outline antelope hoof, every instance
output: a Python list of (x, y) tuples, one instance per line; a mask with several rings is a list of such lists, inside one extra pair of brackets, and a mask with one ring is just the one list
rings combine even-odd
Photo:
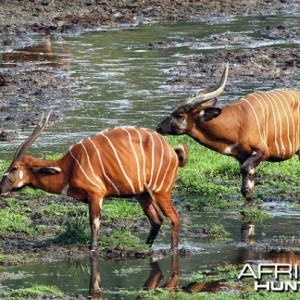
[(172, 247), (171, 250), (171, 254), (176, 254), (176, 256), (179, 252), (179, 251), (178, 247)]
[(96, 252), (97, 248), (98, 247), (91, 247), (90, 251), (94, 253)]
[(153, 239), (147, 239), (146, 242), (147, 246), (148, 244), (150, 248), (153, 244), (154, 242), (154, 240)]
[(251, 207), (257, 206), (256, 205), (256, 204), (253, 198), (251, 197), (252, 198), (247, 199), (249, 198), (246, 198), (246, 206)]

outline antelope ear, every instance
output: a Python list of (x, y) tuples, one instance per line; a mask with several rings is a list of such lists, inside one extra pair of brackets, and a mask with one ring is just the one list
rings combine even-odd
[(50, 167), (48, 167), (44, 166), (42, 167), (31, 167), (32, 171), (36, 173), (41, 173), (52, 174), (56, 174), (61, 172), (61, 168), (57, 167), (48, 166)]
[(211, 106), (213, 107), (208, 107), (203, 109), (199, 114), (200, 119), (204, 121), (208, 121), (213, 119), (214, 118), (218, 117), (221, 113), (223, 108), (219, 107)]
[(213, 98), (194, 104), (193, 107), (188, 111), (191, 113), (195, 115), (199, 114), (202, 110), (208, 108), (208, 107), (212, 107), (216, 104), (217, 100), (217, 98)]

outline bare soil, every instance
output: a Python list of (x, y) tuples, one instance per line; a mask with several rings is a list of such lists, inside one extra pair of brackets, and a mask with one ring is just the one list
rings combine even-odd
[[(75, 100), (71, 101), (73, 85), (84, 85), (84, 79), (73, 79), (68, 76), (67, 70), (57, 75), (58, 70), (64, 70), (64, 66), (54, 59), (46, 39), (45, 45), (33, 45), (32, 35), (37, 34), (46, 35), (49, 39), (52, 33), (75, 33), (106, 28), (134, 26), (138, 24), (153, 22), (180, 22), (204, 21), (209, 23), (240, 15), (268, 15), (283, 11), (297, 11), (297, 0), (286, 1), (254, 0), (242, 0), (238, 1), (226, 0), (202, 0), (198, 1), (186, 0), (147, 0), (143, 1), (127, 0), (120, 1), (110, 0), (66, 0), (62, 1), (52, 0), (0, 0), (0, 27), (2, 60), (13, 64), (14, 68), (0, 68), (0, 142), (14, 140), (18, 134), (12, 130), (18, 127), (26, 127), (36, 123), (38, 116), (32, 111), (41, 111), (49, 107), (49, 102), (56, 113), (52, 115), (52, 122), (63, 118), (63, 112), (71, 107), (77, 108), (81, 104)], [(274, 85), (283, 81), (292, 86), (295, 67), (299, 68), (299, 57), (296, 50), (286, 52), (282, 49), (271, 49), (247, 51), (241, 56), (229, 51), (219, 53), (187, 62), (184, 67), (176, 68), (171, 72), (169, 82), (175, 85), (190, 86), (195, 79), (194, 74), (200, 73), (208, 73), (207, 80), (216, 74), (215, 65), (221, 61), (226, 60), (235, 66), (231, 73), (237, 77), (245, 75), (245, 81), (250, 81), (254, 78), (261, 82), (267, 82)], [(266, 28), (263, 34), (274, 37), (292, 38), (300, 34), (287, 27), (282, 26), (278, 28)], [(227, 34), (215, 38), (225, 44), (244, 37)], [(30, 46), (32, 53), (27, 57), (19, 57), (17, 52), (12, 50), (25, 49)], [(30, 55), (35, 55), (35, 61), (43, 62), (45, 68), (36, 72), (36, 67)], [(158, 42), (148, 47), (172, 47), (172, 43), (165, 45)], [(39, 57), (40, 52), (44, 53), (43, 57)], [(231, 76), (232, 83), (235, 78)], [(36, 47), (33, 53), (32, 47)]]

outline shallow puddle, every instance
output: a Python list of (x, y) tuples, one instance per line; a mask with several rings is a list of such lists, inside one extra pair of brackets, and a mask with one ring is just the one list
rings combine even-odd
[[(224, 49), (237, 52), (272, 45), (282, 47), (297, 47), (300, 42), (300, 19), (294, 15), (283, 14), (266, 17), (221, 18), (213, 24), (199, 23), (164, 25), (156, 24), (120, 30), (94, 32), (73, 36), (64, 35), (47, 37), (37, 37), (36, 45), (22, 49), (3, 49), (1, 68), (3, 70), (22, 64), (24, 72), (39, 71), (51, 71), (58, 75), (62, 72), (67, 72), (68, 76), (79, 79), (79, 84), (71, 87), (75, 94), (74, 99), (64, 99), (64, 101), (78, 101), (82, 105), (69, 104), (65, 112), (64, 120), (47, 129), (42, 138), (37, 141), (32, 152), (48, 152), (51, 145), (51, 152), (64, 152), (74, 143), (95, 134), (108, 127), (124, 125), (133, 125), (153, 128), (177, 105), (191, 95), (192, 90), (183, 85), (169, 85), (168, 80), (177, 74), (172, 74), (174, 66), (179, 66), (186, 57), (192, 59), (193, 55), (205, 55)], [(231, 78), (228, 83), (235, 86), (235, 92), (226, 92), (219, 98), (220, 104), (229, 97), (233, 100), (253, 90), (253, 85), (257, 89), (269, 89), (275, 86), (266, 86), (266, 82), (255, 81), (254, 77), (250, 82), (246, 83), (241, 80), (233, 83)], [(26, 129), (19, 133), (19, 140), (12, 143), (1, 143), (1, 155), (4, 160), (31, 129)], [(37, 62), (33, 70), (26, 64), (30, 61)], [(37, 101), (38, 108), (39, 95), (31, 95), (32, 101)], [(55, 108), (57, 99), (48, 104), (50, 108)]]
[[(101, 294), (104, 298), (119, 299), (122, 295), (123, 299), (132, 299), (132, 295), (126, 296), (125, 291), (136, 291), (145, 287), (152, 288), (162, 286), (166, 284), (170, 287), (175, 284), (180, 289), (190, 292), (215, 292), (226, 287), (217, 281), (209, 282), (204, 280), (197, 282), (185, 280), (192, 274), (201, 271), (213, 271), (217, 266), (232, 265), (241, 265), (246, 262), (266, 261), (270, 262), (294, 264), (300, 263), (300, 254), (296, 252), (288, 252), (291, 246), (300, 248), (299, 230), (300, 226), (300, 211), (283, 211), (274, 212), (274, 218), (266, 220), (261, 224), (255, 224), (255, 237), (246, 241), (241, 231), (243, 222), (236, 214), (220, 213), (200, 213), (182, 216), (183, 222), (188, 228), (198, 223), (201, 229), (203, 224), (221, 224), (230, 234), (229, 240), (220, 241), (212, 241), (194, 238), (181, 237), (180, 246), (191, 253), (185, 257), (177, 257), (154, 255), (152, 262), (148, 260), (128, 260), (122, 261), (104, 260), (95, 256), (81, 261), (75, 261), (71, 260), (46, 264), (38, 264), (23, 266), (2, 268), (0, 278), (1, 289), (29, 287), (34, 284), (55, 285), (68, 295), (73, 296), (81, 294), (86, 297), (94, 292), (94, 299)], [(166, 233), (166, 237), (159, 236), (157, 241), (152, 249), (168, 248), (169, 243), (166, 239), (170, 236)], [(270, 249), (279, 245), (283, 251), (274, 251)], [(172, 279), (174, 274), (179, 274), (179, 281)]]

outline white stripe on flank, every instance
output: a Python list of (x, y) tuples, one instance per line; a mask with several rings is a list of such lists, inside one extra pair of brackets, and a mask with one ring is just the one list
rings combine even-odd
[(262, 93), (266, 98), (267, 96), (268, 102), (270, 105), (272, 110), (272, 114), (274, 122), (274, 141), (276, 148), (278, 157), (280, 154), (280, 152), (277, 140), (277, 127), (276, 116), (274, 110), (273, 103), (270, 99), (266, 94), (262, 92)]
[(77, 159), (73, 154), (72, 151), (72, 147), (69, 151), (69, 152), (75, 161), (78, 165), (84, 175), (89, 182), (101, 190), (102, 190), (102, 187), (100, 186), (89, 178), (89, 177), (86, 173), (84, 169), (80, 163)]
[[(174, 166), (173, 171), (173, 173), (170, 181), (168, 187), (167, 185), (166, 191), (170, 191), (169, 190), (171, 186), (174, 181), (175, 175), (176, 177), (177, 166)], [(175, 153), (175, 154), (177, 158), (177, 154)], [(176, 152), (175, 151), (172, 149), (174, 152)], [(178, 160), (177, 161), (178, 163)]]
[(145, 154), (143, 146), (143, 142), (142, 137), (139, 131), (135, 128), (133, 128), (137, 133), (139, 137), (140, 141), (140, 149), (142, 154), (143, 162), (143, 176), (144, 176), (143, 180), (143, 184), (145, 184), (146, 180), (146, 163)]
[(157, 171), (157, 174), (156, 179), (153, 186), (153, 190), (157, 189), (156, 188), (157, 182), (158, 181), (161, 170), (164, 157), (164, 149), (161, 139), (162, 139), (160, 135), (159, 134), (155, 132), (155, 133), (159, 140), (161, 147), (161, 155), (159, 167)]
[(126, 132), (129, 138), (129, 142), (133, 152), (135, 158), (137, 170), (138, 184), (140, 191), (141, 193), (143, 189), (142, 183), (141, 185), (140, 170), (140, 166), (138, 157), (136, 151), (132, 142), (132, 137), (130, 132), (124, 127), (122, 129)]
[[(278, 154), (276, 155), (281, 156), (281, 152), (279, 148), (279, 141), (281, 144), (281, 148), (284, 156), (286, 151), (285, 148), (285, 146), (282, 139), (283, 138), (282, 127), (282, 121), (278, 105), (274, 96), (269, 92), (262, 92), (268, 99), (273, 111), (274, 117), (274, 126), (276, 126), (276, 130), (275, 137)], [(275, 105), (277, 110), (277, 114), (275, 112), (273, 107), (273, 103)], [(279, 133), (277, 130), (278, 126), (279, 128)], [(277, 120), (276, 114), (278, 117), (278, 119)]]
[(259, 104), (261, 108), (264, 124), (264, 139), (267, 144), (268, 128), (268, 124), (265, 112), (263, 106), (261, 102), (262, 97), (258, 98), (258, 96), (261, 96), (257, 93), (251, 95), (256, 99)]
[(164, 176), (159, 187), (157, 188), (159, 189), (156, 189), (157, 192), (161, 190), (164, 183), (166, 179), (167, 174), (169, 174), (169, 171), (172, 159), (172, 153), (171, 151), (172, 149), (170, 145), (166, 143), (165, 139), (164, 141), (167, 146), (169, 153), (169, 160), (167, 168), (166, 168)]
[(136, 194), (136, 192), (133, 185), (132, 181), (128, 176), (125, 171), (119, 157), (117, 152), (113, 144), (109, 138), (102, 132), (99, 134), (102, 135), (104, 137), (105, 137), (114, 153), (115, 156), (121, 170), (128, 183), (130, 186), (133, 193), (134, 194)]
[[(292, 92), (289, 92), (290, 97), (291, 95), (292, 103), (292, 107), (291, 111), (293, 124), (293, 131), (292, 135), (293, 141), (293, 153), (296, 153), (298, 149), (298, 141), (299, 139), (297, 135), (297, 122), (299, 118), (298, 116), (299, 116), (297, 109), (296, 111), (296, 107), (295, 103), (299, 104), (297, 100), (296, 102), (294, 96)], [(298, 106), (297, 107), (298, 109)]]
[(271, 94), (270, 92), (268, 93), (264, 93), (266, 94), (273, 100), (274, 100), (273, 102), (275, 105), (277, 109), (279, 124), (279, 132), (280, 132), (279, 137), (281, 144), (282, 152), (284, 157), (286, 152), (285, 146), (283, 142), (283, 132), (282, 123), (282, 119), (278, 105), (278, 104), (275, 98), (276, 97), (278, 99), (276, 96), (276, 94), (274, 98), (274, 94)]
[(266, 141), (263, 138), (261, 132), (261, 130), (258, 117), (254, 108), (250, 102), (245, 98), (244, 99), (244, 100), (250, 107), (254, 115), (256, 122), (259, 134), (260, 139), (265, 145), (267, 147)]
[(297, 99), (297, 124), (295, 137), (296, 139), (296, 148), (295, 152), (297, 152), (298, 151), (300, 146), (299, 147), (300, 131), (300, 103), (299, 96), (300, 96), (298, 92), (294, 91), (291, 91), (296, 95)]
[(292, 105), (289, 105), (289, 104), (285, 97), (284, 98), (285, 101), (287, 105), (290, 116), (289, 122), (293, 123), (292, 124), (292, 131), (290, 135), (292, 138), (292, 149), (291, 154), (296, 152), (296, 130), (295, 121), (293, 113), (295, 102), (295, 98), (294, 100), (293, 94), (285, 90), (281, 90), (280, 92), (285, 93), (292, 99)]
[(105, 186), (103, 182), (100, 177), (96, 175), (90, 161), (90, 158), (87, 150), (83, 143), (83, 142), (78, 143), (83, 147), (84, 151), (85, 152), (89, 167), (91, 171), (94, 178), (102, 184), (102, 190), (105, 190)]
[(152, 145), (151, 158), (151, 169), (150, 178), (148, 186), (150, 187), (152, 183), (153, 178), (154, 166), (154, 152), (155, 148), (153, 136), (152, 135), (148, 130), (144, 129), (144, 130), (150, 137)]
[(261, 96), (261, 98), (265, 106), (266, 110), (266, 118), (265, 122), (266, 130), (266, 144), (268, 144), (268, 141), (267, 140), (269, 136), (269, 130), (270, 120), (269, 122), (270, 116), (269, 105), (267, 99), (265, 97)]
[[(280, 94), (280, 91), (273, 95), (276, 96), (279, 100), (283, 109), (286, 118), (287, 130), (287, 136), (290, 150), (289, 154), (291, 155), (293, 150), (292, 144), (290, 138), (290, 118), (288, 116), (286, 109), (287, 108), (289, 109), (290, 117), (292, 117), (290, 109), (290, 106), (286, 99), (284, 95)], [(278, 97), (280, 96), (284, 97), (282, 98)], [(285, 105), (284, 106), (283, 99), (285, 103)]]
[(106, 174), (104, 166), (98, 149), (97, 148), (95, 144), (91, 138), (89, 138), (89, 140), (92, 144), (93, 145), (98, 157), (99, 162), (102, 170), (102, 172), (104, 176), (109, 182), (112, 186), (118, 195), (120, 195), (120, 192), (116, 185), (114, 184), (110, 177)]

